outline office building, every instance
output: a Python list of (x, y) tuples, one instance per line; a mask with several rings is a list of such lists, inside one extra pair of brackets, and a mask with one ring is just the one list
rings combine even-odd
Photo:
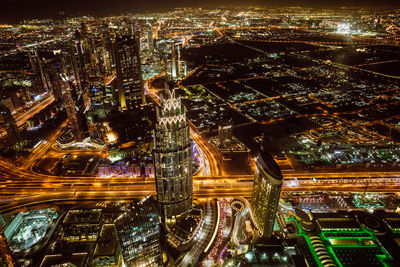
[(87, 73), (88, 75), (87, 61), (85, 57), (84, 45), (81, 34), (78, 30), (76, 30), (74, 36), (75, 40), (70, 52), (70, 62), (76, 82), (78, 90), (80, 91), (84, 90), (86, 81), (88, 77)]
[(48, 74), (50, 85), (50, 89), (51, 89), (54, 96), (55, 100), (61, 103), (62, 101), (62, 90), (61, 85), (62, 81), (60, 80), (61, 62), (57, 61), (53, 62), (48, 62), (49, 66), (48, 70)]
[(12, 267), (17, 266), (14, 256), (11, 250), (11, 247), (6, 236), (4, 232), (3, 226), (0, 226), (0, 266), (8, 267)]
[(86, 122), (83, 114), (81, 114), (79, 109), (76, 108), (68, 78), (64, 75), (62, 78), (62, 85), (63, 97), (64, 103), (69, 121), (71, 129), (75, 142), (80, 142), (84, 139), (87, 126), (85, 127)]
[(28, 53), (29, 59), (34, 75), (34, 83), (36, 90), (37, 93), (40, 94), (49, 91), (49, 81), (47, 76), (44, 70), (41, 59), (40, 59), (37, 51), (35, 50), (29, 50)]
[(174, 42), (172, 42), (171, 45), (171, 74), (172, 78), (177, 78), (179, 75), (179, 63), (178, 65), (179, 57), (178, 59), (179, 51), (176, 47), (176, 43)]
[(3, 122), (2, 123), (7, 133), (8, 140), (10, 145), (14, 145), (19, 142), (22, 141), (19, 130), (18, 126), (8, 107), (7, 108), (4, 104), (0, 103), (0, 116)]
[(95, 65), (96, 58), (95, 51), (95, 47), (93, 39), (91, 34), (88, 30), (86, 25), (83, 21), (81, 24), (80, 34), (81, 33), (83, 51), (84, 61), (86, 65), (87, 66), (85, 66), (87, 70), (91, 70)]
[(173, 223), (176, 217), (186, 213), (192, 209), (193, 201), (192, 170), (192, 143), (189, 128), (186, 121), (186, 111), (181, 101), (181, 98), (175, 96), (175, 91), (167, 88), (165, 93), (161, 98), (161, 108), (157, 110), (157, 123), (154, 135), (154, 153), (157, 199), (160, 204), (160, 211), (161, 221), (167, 223)]
[(158, 35), (159, 30), (159, 26), (156, 26), (152, 28), (153, 34), (153, 39), (159, 39), (159, 33)]
[(115, 220), (115, 224), (125, 266), (162, 266), (160, 238), (160, 226), (158, 220), (157, 203), (150, 194), (147, 196)]
[(154, 51), (154, 43), (153, 34), (153, 30), (151, 26), (150, 24), (147, 32), (147, 37), (148, 47), (149, 55), (152, 55)]
[(121, 110), (130, 109), (137, 105), (146, 103), (144, 92), (144, 88), (142, 76), (141, 63), (138, 39), (135, 35), (126, 35), (122, 36), (117, 36), (113, 43), (113, 48), (115, 61), (119, 106)]
[(262, 148), (256, 162), (255, 174), (253, 188), (250, 210), (251, 217), (254, 224), (258, 231), (261, 238), (271, 238), (274, 226), (276, 213), (279, 201), (281, 189), (282, 189), (283, 178), (279, 167), (270, 154)]

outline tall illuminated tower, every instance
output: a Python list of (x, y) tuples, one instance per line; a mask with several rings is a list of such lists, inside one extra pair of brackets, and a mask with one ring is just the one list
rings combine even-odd
[(73, 101), (71, 89), (69, 83), (69, 79), (64, 75), (60, 77), (62, 78), (62, 84), (63, 98), (67, 114), (74, 139), (76, 142), (80, 142), (84, 139), (85, 135), (84, 127), (83, 123), (82, 118), (79, 113), (79, 111), (75, 106), (74, 99)]
[(259, 233), (262, 238), (269, 238), (271, 237), (274, 225), (276, 213), (278, 205), (283, 182), (283, 178), (279, 167), (270, 154), (262, 148), (256, 162), (255, 174), (253, 188), (250, 210), (251, 217)]
[(152, 55), (154, 50), (154, 43), (153, 34), (153, 30), (151, 25), (150, 24), (147, 32), (147, 38), (149, 54)]
[(175, 91), (167, 88), (165, 93), (161, 99), (161, 108), (157, 110), (157, 123), (154, 135), (154, 147), (155, 177), (156, 183), (157, 199), (160, 205), (160, 215), (162, 223), (173, 223), (177, 217), (190, 211), (193, 205), (192, 164), (192, 143), (189, 128), (186, 122), (186, 111), (181, 101), (181, 98), (175, 96)]
[(177, 78), (178, 74), (179, 76), (178, 61), (177, 56), (176, 43), (174, 42), (172, 43), (171, 44), (171, 74), (172, 78)]
[(86, 88), (86, 84), (88, 76), (88, 65), (86, 62), (85, 58), (85, 54), (84, 43), (83, 43), (81, 34), (77, 29), (74, 34), (74, 42), (70, 52), (71, 56), (71, 62), (72, 68), (77, 85), (78, 91), (82, 91)]
[(116, 71), (117, 85), (120, 108), (123, 109), (131, 108), (137, 104), (141, 103), (144, 104), (146, 103), (144, 92), (144, 86), (142, 76), (140, 53), (138, 39), (135, 35), (127, 35), (123, 36), (117, 36), (113, 44), (113, 48), (116, 67)]
[(32, 69), (35, 75), (35, 80), (36, 82), (38, 87), (41, 87), (38, 91), (40, 94), (48, 91), (49, 89), (49, 82), (44, 71), (41, 59), (40, 59), (36, 50), (30, 50), (29, 49), (28, 54)]

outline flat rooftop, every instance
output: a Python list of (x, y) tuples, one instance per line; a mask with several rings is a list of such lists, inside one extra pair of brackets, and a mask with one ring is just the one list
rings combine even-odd
[(101, 209), (86, 209), (82, 210), (69, 210), (63, 222), (63, 224), (79, 224), (83, 223), (92, 224), (99, 223), (101, 217), (102, 211)]
[(103, 256), (110, 256), (115, 255), (118, 245), (117, 236), (115, 226), (114, 224), (104, 224), (101, 230), (96, 247), (94, 253), (94, 257)]
[(47, 267), (64, 264), (70, 264), (65, 266), (72, 266), (81, 267), (85, 266), (85, 262), (87, 257), (87, 253), (85, 252), (83, 253), (74, 253), (70, 256), (66, 257), (60, 254), (54, 255), (46, 255), (40, 265), (40, 267)]

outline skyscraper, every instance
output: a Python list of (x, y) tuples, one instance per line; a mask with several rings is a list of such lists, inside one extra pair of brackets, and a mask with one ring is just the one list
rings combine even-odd
[(77, 29), (74, 34), (75, 39), (73, 47), (71, 47), (70, 56), (72, 69), (76, 82), (79, 91), (81, 91), (85, 89), (85, 84), (87, 80), (87, 74), (88, 70), (86, 62), (85, 57), (84, 45), (82, 41), (82, 37), (79, 31)]
[(115, 223), (125, 265), (126, 266), (162, 266), (160, 238), (160, 228), (158, 220), (157, 203), (150, 194), (126, 212), (116, 219)]
[(250, 207), (250, 212), (252, 220), (262, 238), (271, 238), (272, 232), (274, 226), (276, 213), (279, 201), (281, 189), (282, 189), (283, 178), (279, 167), (270, 154), (262, 148), (256, 162), (255, 175), (254, 180), (252, 197)]
[(33, 71), (35, 76), (35, 80), (37, 91), (40, 95), (41, 94), (48, 91), (49, 89), (49, 82), (45, 72), (43, 68), (41, 59), (40, 59), (36, 50), (29, 50), (28, 53), (29, 58), (31, 65)]
[(20, 134), (18, 126), (8, 107), (7, 108), (4, 104), (0, 103), (0, 114), (1, 118), (3, 121), (3, 125), (6, 130), (8, 139), (10, 144), (10, 145), (14, 145), (22, 140)]
[(56, 101), (62, 102), (62, 93), (61, 84), (60, 71), (61, 62), (57, 61), (58, 62), (53, 62), (49, 63), (48, 74), (51, 89), (53, 94)]
[(152, 55), (154, 51), (154, 47), (153, 30), (151, 25), (150, 23), (148, 29), (147, 33), (147, 37), (148, 47), (149, 55)]
[(73, 101), (71, 89), (69, 84), (69, 80), (64, 74), (62, 77), (62, 84), (63, 98), (67, 114), (70, 124), (71, 129), (74, 139), (76, 142), (80, 142), (84, 139), (85, 135), (85, 131), (84, 122), (82, 117), (80, 113), (79, 115), (79, 110), (76, 109), (74, 99)]
[[(177, 78), (179, 75), (179, 50), (177, 52), (176, 45), (178, 45), (174, 42), (172, 42), (171, 45), (171, 74), (172, 78)], [(177, 48), (179, 49), (179, 47)]]
[(94, 46), (93, 39), (84, 22), (81, 22), (81, 27), (80, 31), (82, 39), (83, 51), (84, 58), (86, 66), (86, 69), (89, 70), (95, 65), (95, 59)]
[(125, 35), (123, 36), (117, 36), (113, 44), (113, 48), (115, 61), (118, 95), (120, 107), (122, 110), (132, 108), (136, 105), (141, 103), (144, 104), (146, 103), (144, 92), (144, 86), (142, 76), (141, 63), (138, 39), (135, 35)]
[(11, 247), (4, 232), (3, 226), (1, 224), (0, 227), (0, 266), (11, 267), (17, 266), (15, 261), (14, 256), (11, 250)]
[(169, 223), (173, 223), (176, 217), (181, 215), (190, 211), (193, 205), (192, 166), (192, 143), (189, 128), (186, 122), (186, 112), (180, 97), (176, 99), (175, 91), (167, 88), (165, 93), (161, 98), (161, 108), (157, 110), (157, 123), (154, 135), (154, 153), (155, 171), (157, 199), (160, 204), (160, 214), (162, 222)]

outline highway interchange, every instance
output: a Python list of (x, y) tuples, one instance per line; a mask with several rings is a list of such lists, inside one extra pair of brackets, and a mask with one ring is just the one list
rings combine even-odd
[[(57, 138), (65, 129), (67, 123), (63, 123), (54, 135), (34, 149), (31, 155), (20, 164), (15, 164), (9, 160), (0, 157), (0, 212), (8, 212), (29, 205), (52, 201), (103, 200), (126, 200), (139, 198), (149, 194), (155, 194), (155, 185), (154, 178), (130, 177), (109, 177), (61, 176), (47, 175), (34, 172), (32, 166), (50, 150)], [(283, 191), (294, 192), (338, 191), (343, 192), (398, 192), (400, 188), (400, 172), (372, 172), (371, 171), (351, 172), (346, 171), (330, 172), (283, 171), (284, 181)], [(195, 198), (235, 197), (251, 197), (253, 177), (252, 175), (233, 175), (222, 168), (222, 159), (218, 152), (196, 130), (189, 120), (192, 138), (202, 152), (203, 158), (201, 162), (205, 167), (199, 176), (194, 177), (193, 186)], [(147, 94), (155, 103), (159, 104), (159, 99), (155, 89), (149, 87), (150, 82), (158, 75), (144, 82)], [(48, 97), (38, 105), (28, 111), (31, 115), (54, 101), (54, 97)], [(24, 115), (19, 115), (16, 121), (20, 124), (28, 118)]]

